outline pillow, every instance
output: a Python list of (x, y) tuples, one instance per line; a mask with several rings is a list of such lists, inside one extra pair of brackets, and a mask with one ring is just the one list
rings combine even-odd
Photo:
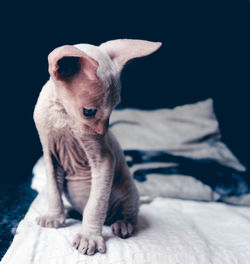
[[(212, 98), (198, 103), (176, 107), (172, 109), (160, 109), (151, 111), (145, 110), (132, 109), (114, 110), (111, 116), (110, 123), (111, 130), (117, 138), (125, 152), (128, 158), (128, 162), (131, 166), (131, 171), (137, 180), (136, 184), (141, 195), (145, 195), (150, 197), (161, 196), (177, 198), (212, 201), (227, 198), (233, 194), (240, 195), (248, 192), (248, 187), (244, 181), (240, 174), (246, 170), (245, 166), (239, 161), (225, 144), (221, 142), (221, 136), (217, 119), (214, 112)], [(233, 198), (227, 201), (233, 203)]]

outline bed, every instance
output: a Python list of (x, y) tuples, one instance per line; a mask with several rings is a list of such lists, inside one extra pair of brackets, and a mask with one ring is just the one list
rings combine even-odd
[(152, 111), (145, 111), (133, 109), (116, 110), (112, 115), (110, 128), (118, 138), (124, 151), (133, 176), (141, 197), (138, 229), (134, 237), (123, 239), (113, 236), (110, 227), (104, 225), (103, 233), (107, 243), (107, 254), (98, 253), (93, 256), (81, 255), (70, 245), (81, 224), (79, 220), (72, 218), (67, 219), (64, 227), (57, 229), (42, 228), (35, 223), (34, 219), (46, 211), (46, 179), (43, 158), (39, 159), (33, 170), (32, 188), (38, 191), (38, 195), (31, 205), (25, 217), (19, 224), (12, 244), (2, 260), (3, 264), (74, 263), (102, 263), (111, 264), (116, 263), (185, 264), (250, 263), (250, 196), (247, 170), (221, 140), (219, 125), (214, 113), (212, 98), (204, 101), (171, 109), (160, 109)]

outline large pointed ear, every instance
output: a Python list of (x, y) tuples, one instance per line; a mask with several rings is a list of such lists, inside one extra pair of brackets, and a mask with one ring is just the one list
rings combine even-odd
[(125, 64), (130, 60), (134, 58), (141, 57), (149, 55), (157, 50), (161, 47), (162, 43), (160, 42), (154, 42), (142, 40), (130, 39), (116, 39), (118, 40), (114, 40), (106, 42), (100, 45), (100, 47), (106, 50), (106, 51), (117, 66), (119, 71), (121, 71)]
[(49, 71), (52, 78), (56, 81), (68, 81), (81, 72), (85, 74), (89, 79), (96, 79), (96, 73), (98, 66), (98, 62), (88, 56), (83, 52), (77, 48), (69, 45), (65, 45), (55, 49), (48, 55)]

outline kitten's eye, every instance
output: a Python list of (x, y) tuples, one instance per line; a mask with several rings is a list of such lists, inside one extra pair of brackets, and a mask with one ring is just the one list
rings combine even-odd
[(97, 109), (88, 109), (84, 108), (83, 110), (83, 114), (87, 117), (90, 117), (95, 116), (95, 115), (97, 111)]

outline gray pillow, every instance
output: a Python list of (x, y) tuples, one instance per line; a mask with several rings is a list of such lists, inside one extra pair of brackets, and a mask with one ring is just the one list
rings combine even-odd
[[(124, 150), (159, 151), (163, 151), (170, 154), (195, 159), (210, 159), (215, 161), (222, 165), (242, 172), (246, 170), (245, 166), (241, 164), (238, 160), (225, 144), (221, 142), (221, 136), (217, 119), (214, 112), (212, 98), (198, 103), (176, 107), (172, 109), (162, 109), (150, 111), (134, 109), (117, 110), (112, 113), (111, 118), (111, 130), (115, 134)], [(150, 197), (161, 196), (177, 198), (212, 201), (223, 198), (209, 186), (204, 184), (200, 181), (193, 177), (178, 174), (164, 175), (151, 173), (147, 176), (147, 180), (142, 182), (135, 181), (141, 195)], [(172, 164), (152, 162), (154, 163), (138, 164), (131, 168), (132, 173), (139, 168), (164, 167), (169, 166)]]

